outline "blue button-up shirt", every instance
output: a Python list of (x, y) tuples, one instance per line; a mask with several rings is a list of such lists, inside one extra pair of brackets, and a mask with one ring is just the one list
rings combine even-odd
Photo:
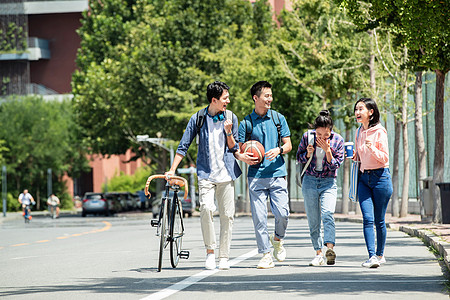
[[(246, 126), (249, 133), (253, 124), (253, 127), (250, 139), (259, 141), (264, 147), (265, 152), (278, 147), (278, 132), (275, 124), (281, 124), (281, 138), (288, 137), (291, 135), (288, 125), (284, 116), (277, 112), (269, 109), (265, 116), (261, 117), (253, 111), (250, 115), (252, 122), (245, 119), (240, 123), (239, 130), (239, 142), (244, 143), (246, 136)], [(248, 177), (263, 178), (269, 178), (282, 177), (287, 175), (286, 167), (282, 155), (278, 155), (274, 160), (270, 161), (264, 158), (260, 164), (248, 166)]]
[[(197, 156), (197, 175), (199, 180), (204, 179), (208, 179), (211, 172), (209, 141), (208, 123), (206, 119), (199, 133), (199, 142)], [(185, 156), (189, 147), (197, 134), (197, 127), (196, 123), (197, 117), (197, 113), (190, 117), (190, 119), (177, 149), (177, 153), (183, 156)], [(225, 142), (224, 156), (223, 157), (225, 166), (232, 180), (234, 180), (239, 177), (242, 173), (237, 163), (233, 153), (238, 150), (238, 143), (230, 150)], [(234, 112), (232, 121), (233, 123), (232, 130), (235, 141), (237, 140), (238, 132), (238, 119)], [(204, 116), (210, 118), (209, 113)], [(220, 121), (223, 125), (224, 121)], [(225, 129), (223, 132), (226, 135)]]
[[(316, 151), (313, 152), (313, 157), (306, 171), (306, 174), (316, 177), (324, 178), (327, 177), (337, 177), (337, 171), (344, 159), (344, 139), (338, 134), (333, 131), (332, 130), (330, 138), (330, 146), (332, 154), (332, 159), (330, 163), (327, 161), (326, 154), (322, 162), (323, 168), (321, 172), (314, 170), (317, 164), (316, 157)], [(297, 161), (301, 163), (305, 163), (308, 161), (307, 154), (308, 138), (308, 134), (306, 131), (303, 135), (297, 151)], [(315, 130), (313, 131), (314, 137), (314, 147), (316, 147), (316, 143)]]

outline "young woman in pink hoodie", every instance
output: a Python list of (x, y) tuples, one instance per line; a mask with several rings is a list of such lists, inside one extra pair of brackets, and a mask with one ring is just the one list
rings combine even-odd
[[(360, 205), (363, 216), (363, 226), (366, 245), (369, 255), (369, 259), (361, 264), (363, 267), (376, 268), (386, 261), (384, 257), (384, 251), (386, 239), (386, 234), (385, 215), (388, 203), (392, 194), (392, 182), (389, 167), (389, 154), (387, 133), (385, 128), (380, 123), (380, 114), (376, 102), (369, 98), (361, 98), (355, 103), (354, 111), (357, 122), (362, 124), (356, 135), (354, 159), (361, 161), (360, 167), (358, 187), (357, 192)], [(376, 250), (375, 247), (375, 239), (374, 224), (376, 228)]]

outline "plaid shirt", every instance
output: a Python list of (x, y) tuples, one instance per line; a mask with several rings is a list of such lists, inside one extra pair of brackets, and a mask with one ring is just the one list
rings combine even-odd
[[(305, 173), (311, 176), (323, 178), (328, 177), (336, 177), (338, 169), (343, 162), (344, 158), (344, 139), (338, 134), (333, 131), (332, 130), (330, 138), (330, 146), (332, 154), (332, 159), (329, 164), (325, 155), (322, 163), (323, 167), (322, 171), (316, 171), (315, 168), (317, 164), (316, 159), (316, 152), (314, 151), (312, 160)], [(307, 154), (307, 146), (308, 140), (307, 133), (306, 131), (303, 135), (297, 151), (297, 161), (300, 163), (305, 163), (308, 161)], [(316, 147), (316, 143), (315, 130), (313, 130), (314, 138), (314, 147)]]

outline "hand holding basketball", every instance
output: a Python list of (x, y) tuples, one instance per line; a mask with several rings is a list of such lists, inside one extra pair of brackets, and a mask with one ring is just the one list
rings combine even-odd
[(265, 151), (263, 145), (259, 142), (255, 140), (251, 140), (242, 144), (241, 151), (243, 153), (248, 153), (253, 155), (253, 158), (256, 158), (255, 163), (261, 163), (264, 157), (265, 153)]

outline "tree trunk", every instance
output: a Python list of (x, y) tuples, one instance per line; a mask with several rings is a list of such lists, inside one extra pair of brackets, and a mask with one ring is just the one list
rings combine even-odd
[[(351, 160), (349, 159), (344, 158), (343, 166), (344, 170), (343, 178), (342, 193), (342, 213), (344, 214), (348, 214), (349, 210), (349, 197), (348, 199), (349, 192), (350, 170)], [(351, 133), (349, 129), (345, 129), (345, 140), (348, 141), (352, 141)]]
[(436, 69), (436, 88), (435, 111), (435, 147), (433, 171), (433, 184), (431, 188), (433, 191), (432, 195), (434, 195), (434, 206), (433, 221), (437, 223), (442, 222), (441, 207), (441, 202), (440, 191), (436, 183), (443, 183), (444, 159), (445, 156), (444, 141), (444, 90), (445, 72)]
[(370, 75), (370, 89), (371, 97), (372, 99), (376, 99), (376, 81), (375, 76), (376, 78), (375, 65), (375, 60), (374, 39), (374, 35), (373, 30), (368, 30), (370, 45), (369, 71)]
[(399, 216), (399, 202), (398, 198), (399, 182), (399, 153), (400, 145), (401, 125), (401, 121), (395, 118), (395, 127), (394, 150), (393, 172), (392, 179), (393, 186), (392, 203), (392, 216), (397, 217)]
[(427, 174), (426, 157), (426, 152), (423, 132), (422, 109), (422, 104), (423, 100), (422, 93), (422, 71), (416, 72), (415, 91), (415, 135), (418, 170), (418, 183), (421, 207), (420, 213), (422, 218), (426, 217), (424, 208), (425, 206), (423, 194), (423, 183), (422, 179), (426, 178)]
[[(409, 154), (408, 131), (408, 116), (407, 111), (408, 103), (408, 70), (404, 70), (404, 79), (402, 91), (402, 126), (403, 148), (404, 168), (404, 172), (402, 190), (402, 197), (400, 213), (400, 217), (406, 217), (408, 213), (409, 194), (410, 166)], [(405, 46), (405, 61), (407, 56), (407, 51)]]

